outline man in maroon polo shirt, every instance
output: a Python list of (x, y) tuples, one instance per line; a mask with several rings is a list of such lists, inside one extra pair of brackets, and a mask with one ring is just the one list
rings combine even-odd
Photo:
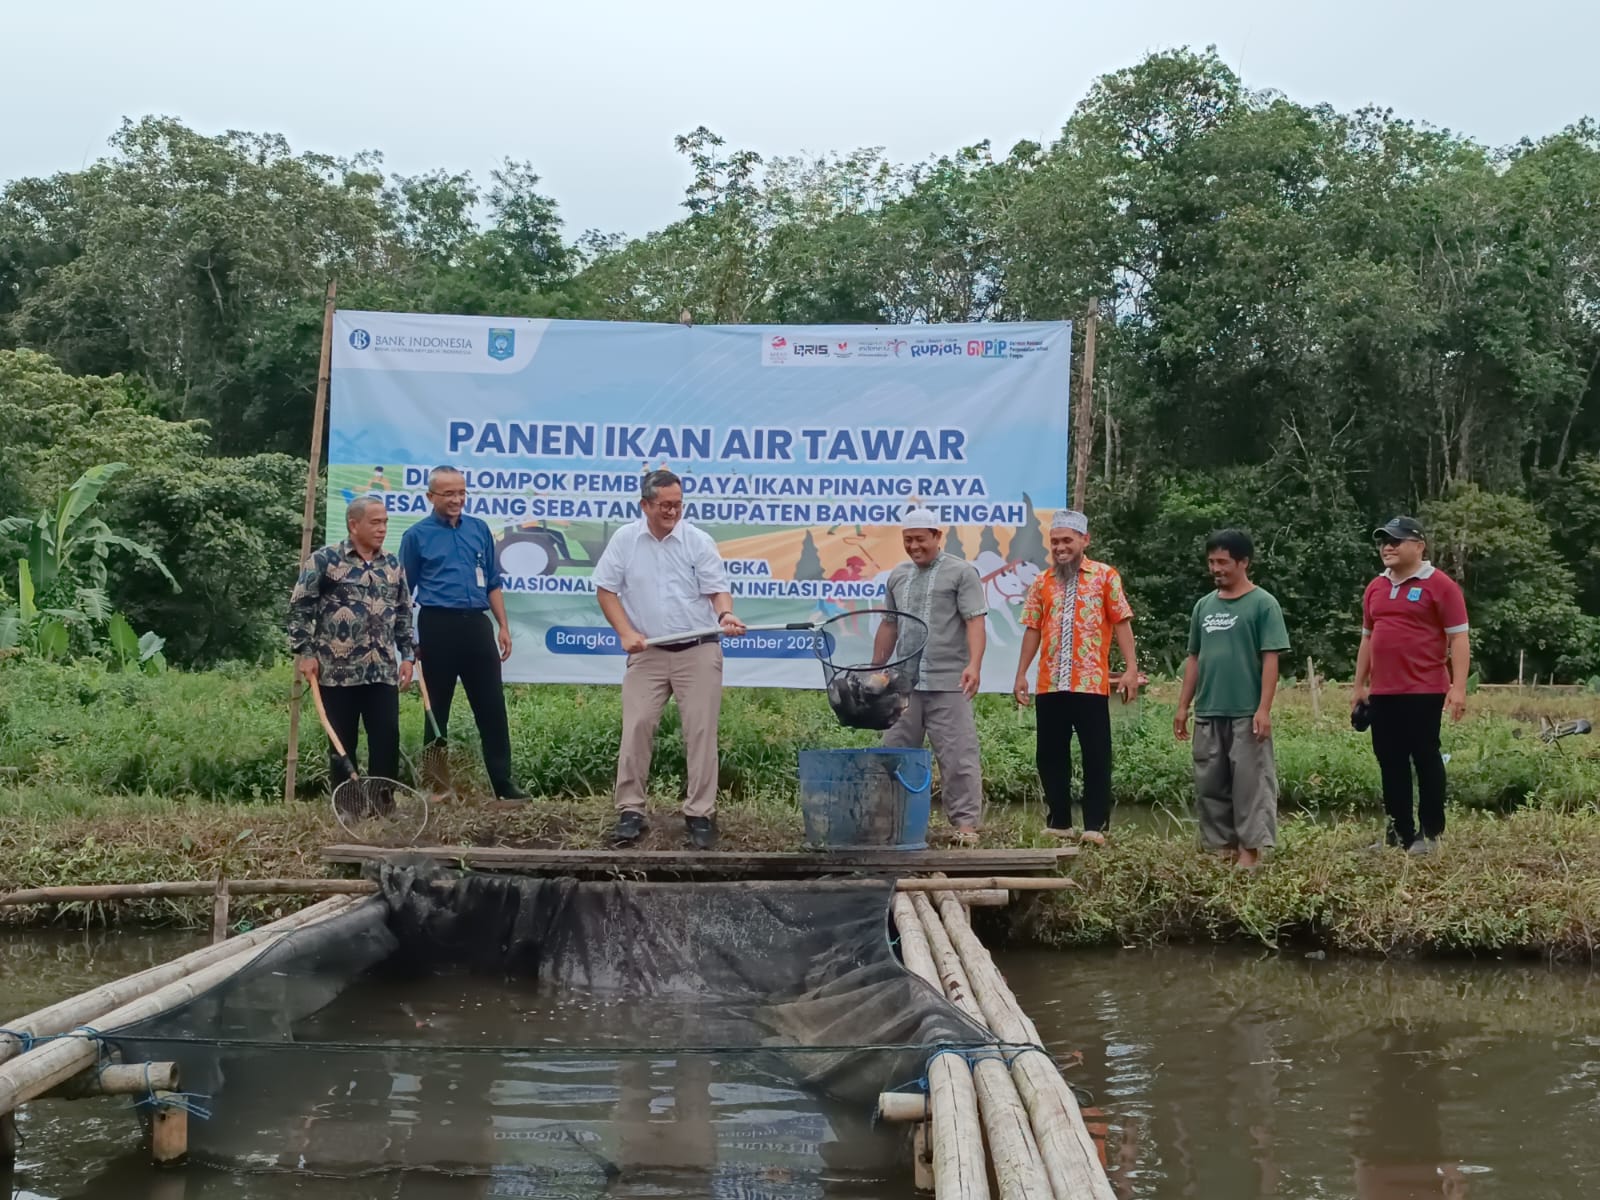
[[(1423, 527), (1412, 517), (1397, 516), (1374, 531), (1385, 570), (1367, 586), (1363, 600), (1363, 628), (1356, 668), (1352, 712), (1365, 703), (1368, 707), (1373, 751), (1379, 765), (1388, 820), (1386, 841), (1418, 856), (1432, 852), (1445, 826), (1445, 772), (1440, 750), (1441, 718), (1445, 708), (1457, 722), (1463, 714), (1470, 657), (1468, 614), (1460, 587), (1425, 559), (1426, 543)], [(1412, 764), (1416, 773), (1417, 811), (1413, 818)]]

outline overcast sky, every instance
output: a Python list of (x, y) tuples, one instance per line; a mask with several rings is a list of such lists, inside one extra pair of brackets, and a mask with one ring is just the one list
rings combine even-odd
[(208, 133), (231, 128), (284, 133), (295, 148), (342, 155), (377, 148), (391, 170), (469, 169), (480, 178), (503, 156), (533, 160), (574, 234), (587, 227), (638, 234), (675, 220), (688, 173), (672, 149), (672, 136), (704, 123), (736, 146), (775, 156), (881, 145), (897, 160), (919, 159), (988, 137), (1002, 152), (1022, 137), (1049, 142), (1095, 76), (1135, 63), (1148, 50), (1213, 43), (1250, 86), (1349, 109), (1371, 101), (1495, 145), (1547, 134), (1600, 109), (1600, 0), (1126, 0), (1118, 5), (1077, 0), (824, 0), (790, 5), (748, 0), (317, 0), (211, 0), (0, 0), (5, 88), (0, 120), (0, 180), (78, 168), (97, 158), (123, 115), (168, 114)]

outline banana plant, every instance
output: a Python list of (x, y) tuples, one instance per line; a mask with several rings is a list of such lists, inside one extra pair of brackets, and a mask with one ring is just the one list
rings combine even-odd
[(155, 567), (178, 592), (177, 582), (151, 546), (114, 534), (102, 519), (90, 513), (104, 487), (120, 472), (127, 469), (127, 463), (114, 462), (89, 468), (59, 495), (54, 511), (46, 508), (34, 517), (11, 516), (0, 521), (0, 535), (21, 536), (26, 540), (26, 563), (32, 575), (32, 584), (41, 593), (48, 592), (78, 559), (86, 557), (82, 571), (94, 588), (106, 587), (106, 561), (112, 548), (123, 550)]
[[(72, 642), (72, 630), (78, 627), (91, 647), (95, 644), (94, 631), (119, 619), (132, 635), (125, 618), (112, 613), (105, 589), (107, 559), (112, 549), (121, 549), (156, 567), (177, 592), (180, 587), (156, 552), (145, 544), (117, 535), (91, 511), (105, 485), (128, 464), (112, 463), (92, 467), (61, 493), (53, 510), (47, 508), (33, 517), (14, 516), (0, 520), (0, 536), (20, 537), (25, 543), (25, 556), (17, 561), (17, 605), (0, 612), (0, 649), (23, 646), (44, 659), (66, 656)], [(112, 630), (111, 656), (125, 665), (153, 671), (165, 668), (161, 652), (164, 641), (151, 632), (134, 640), (134, 652), (126, 651), (126, 640)], [(69, 581), (86, 577), (90, 585), (73, 587), (69, 606), (43, 604), (42, 598), (62, 599)]]

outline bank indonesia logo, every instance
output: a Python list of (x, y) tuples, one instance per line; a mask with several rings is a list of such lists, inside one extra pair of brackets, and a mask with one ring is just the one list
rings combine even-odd
[(349, 343), (355, 350), (365, 350), (371, 345), (371, 337), (366, 330), (358, 328), (350, 332)]
[(511, 359), (514, 355), (515, 337), (514, 330), (490, 328), (488, 332), (487, 353), (493, 359), (502, 361)]

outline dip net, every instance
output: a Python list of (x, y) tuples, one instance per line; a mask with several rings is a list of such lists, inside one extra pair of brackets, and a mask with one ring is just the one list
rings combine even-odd
[(102, 1035), (128, 1061), (177, 1061), (184, 1088), (209, 1115), (189, 1122), (191, 1159), (232, 1170), (308, 1172), (335, 1177), (463, 1178), (474, 1196), (579, 1197), (601, 1196), (910, 1197), (908, 1126), (872, 1122), (877, 1093), (916, 1085), (935, 1051), (992, 1046), (995, 1039), (900, 965), (889, 940), (890, 883), (867, 881), (699, 884), (549, 880), (390, 866), (382, 874), (380, 895), (274, 943), (240, 973), (177, 1010)]
[(888, 609), (866, 609), (838, 615), (818, 625), (814, 648), (823, 667), (828, 700), (842, 726), (883, 731), (894, 725), (906, 709), (919, 676), (929, 631), (927, 623), (918, 617)]

